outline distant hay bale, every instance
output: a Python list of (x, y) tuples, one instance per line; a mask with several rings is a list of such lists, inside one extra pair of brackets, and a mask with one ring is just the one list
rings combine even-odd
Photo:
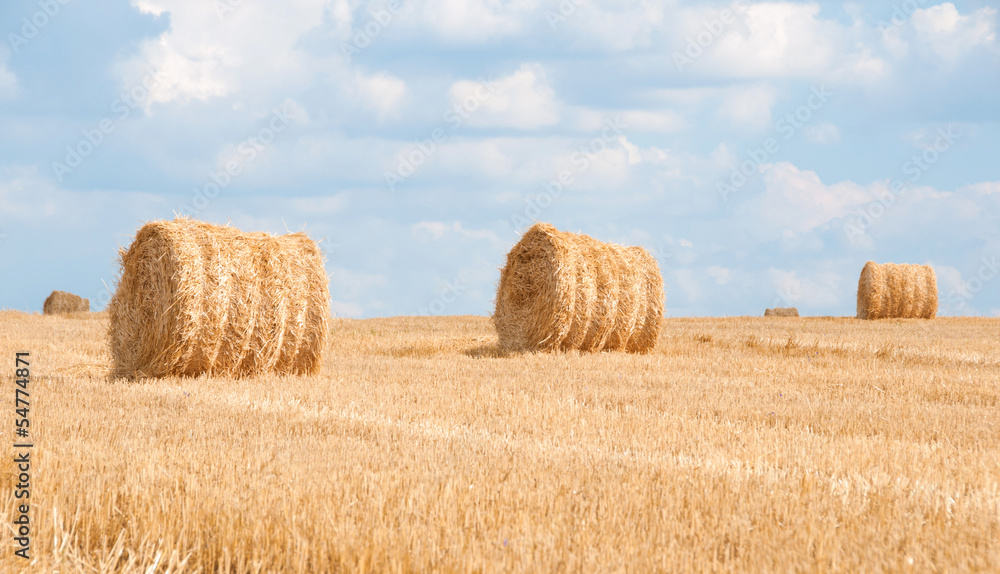
[(580, 350), (584, 351), (623, 350), (631, 352), (647, 352), (655, 346), (659, 335), (664, 308), (663, 281), (656, 260), (644, 249), (599, 242), (588, 236), (559, 231), (551, 225), (539, 223), (529, 229), (507, 255), (506, 266), (502, 269), (492, 321), (498, 333), (501, 347), (506, 350)]
[(870, 261), (864, 266), (859, 280), (857, 296), (857, 319), (907, 318), (935, 318), (938, 306), (938, 293), (935, 272), (929, 265), (889, 264), (881, 265)]
[(769, 308), (765, 310), (764, 316), (793, 317), (799, 317), (799, 313), (796, 307), (789, 307), (787, 308)]
[(328, 281), (318, 246), (302, 232), (276, 236), (265, 233), (245, 233), (233, 228), (213, 225), (181, 217), (172, 221), (150, 221), (140, 229), (128, 250), (120, 250), (121, 276), (108, 308), (110, 319), (109, 339), (114, 365), (112, 378), (213, 375), (240, 377), (263, 373), (314, 374), (319, 371), (328, 329), (329, 311)]
[(47, 315), (80, 312), (89, 312), (90, 308), (89, 299), (83, 298), (71, 293), (55, 290), (45, 300), (43, 306), (43, 314)]

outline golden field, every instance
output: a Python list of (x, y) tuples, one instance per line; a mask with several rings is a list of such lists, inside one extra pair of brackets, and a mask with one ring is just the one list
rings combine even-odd
[(667, 318), (657, 347), (646, 356), (620, 353), (502, 355), (487, 317), (455, 317), (334, 320), (321, 375), (313, 377), (209, 378), (111, 382), (104, 314), (52, 317), (0, 311), (0, 350), (5, 358), (0, 424), (9, 462), (12, 442), (15, 351), (31, 351), (33, 561), (14, 558), (11, 529), (16, 477), (12, 463), (0, 465), (4, 536), (1, 572), (445, 572), (834, 571), (1000, 571), (1000, 319), (887, 320), (867, 322), (844, 318)]

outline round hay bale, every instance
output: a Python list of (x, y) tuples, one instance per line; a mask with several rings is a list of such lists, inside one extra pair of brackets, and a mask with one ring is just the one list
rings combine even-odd
[(765, 310), (764, 316), (793, 317), (799, 317), (799, 313), (796, 307), (791, 307), (787, 308), (769, 308)]
[(264, 373), (317, 374), (328, 331), (329, 311), (328, 281), (319, 247), (302, 232), (276, 236), (265, 233), (245, 233), (231, 227), (222, 227), (179, 217), (173, 221), (153, 221), (142, 226), (128, 250), (120, 250), (121, 276), (108, 308), (110, 319), (109, 339), (114, 365), (112, 378), (213, 375), (240, 377)]
[(878, 264), (869, 260), (864, 267), (859, 280), (857, 296), (857, 319), (907, 318), (935, 318), (938, 306), (938, 294), (935, 271), (928, 265), (892, 264)]
[(55, 290), (45, 300), (43, 306), (43, 314), (47, 315), (80, 312), (89, 312), (90, 308), (89, 299), (83, 298), (71, 293)]
[(539, 223), (529, 229), (507, 255), (506, 266), (502, 269), (492, 321), (498, 333), (501, 347), (507, 350), (579, 350), (584, 351), (623, 350), (631, 352), (646, 352), (652, 349), (658, 340), (664, 308), (663, 280), (655, 259), (644, 249), (600, 242), (586, 235), (562, 232), (550, 225)]

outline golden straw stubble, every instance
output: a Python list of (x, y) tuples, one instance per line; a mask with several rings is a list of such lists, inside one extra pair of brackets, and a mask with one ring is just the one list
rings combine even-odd
[(548, 224), (538, 223), (529, 229), (507, 255), (506, 266), (502, 269), (492, 321), (498, 333), (501, 347), (507, 350), (579, 350), (584, 351), (623, 350), (631, 352), (647, 352), (655, 346), (659, 335), (664, 308), (663, 280), (657, 262), (645, 249), (600, 242), (586, 235), (563, 232)]
[(141, 227), (129, 249), (120, 251), (121, 272), (116, 291), (108, 307), (110, 322), (109, 337), (114, 365), (112, 377), (196, 376), (202, 374), (241, 377), (264, 373), (313, 374), (319, 372), (329, 324), (328, 280), (319, 248), (303, 232), (276, 236), (265, 233), (245, 233), (233, 227), (223, 227), (180, 217), (173, 221), (152, 221)]
[(938, 294), (935, 271), (928, 265), (896, 264), (891, 263), (881, 264), (870, 261), (864, 266), (859, 280), (857, 296), (857, 319), (907, 318), (935, 318), (938, 307)]

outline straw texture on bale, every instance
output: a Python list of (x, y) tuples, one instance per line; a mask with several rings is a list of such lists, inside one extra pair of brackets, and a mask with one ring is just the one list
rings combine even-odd
[(631, 352), (647, 352), (655, 346), (659, 335), (664, 308), (663, 280), (656, 261), (645, 249), (600, 242), (586, 235), (561, 232), (549, 224), (538, 223), (528, 230), (507, 255), (506, 266), (502, 269), (492, 321), (498, 333), (501, 347), (507, 350), (580, 350), (584, 351), (623, 350)]
[(141, 227), (129, 249), (120, 251), (121, 275), (108, 309), (110, 317), (109, 339), (114, 365), (112, 378), (213, 375), (239, 377), (263, 373), (314, 374), (319, 371), (328, 329), (329, 315), (328, 280), (318, 246), (302, 232), (276, 236), (265, 233), (244, 233), (235, 228), (218, 226), (179, 217), (173, 221), (152, 221)]
[(765, 310), (764, 316), (792, 317), (799, 317), (799, 313), (796, 307), (790, 307), (788, 308), (769, 308)]
[(869, 260), (863, 268), (859, 281), (857, 296), (857, 319), (907, 318), (935, 318), (938, 307), (938, 294), (935, 271), (927, 265), (891, 264), (878, 264)]
[(43, 306), (43, 314), (47, 315), (56, 314), (78, 312), (89, 312), (90, 308), (89, 299), (83, 298), (71, 293), (55, 290), (45, 300)]

